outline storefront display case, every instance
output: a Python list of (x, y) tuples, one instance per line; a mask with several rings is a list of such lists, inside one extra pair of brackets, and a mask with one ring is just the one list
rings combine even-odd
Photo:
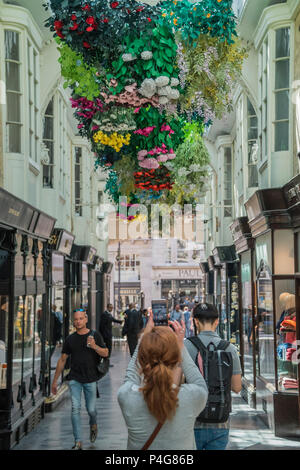
[(247, 217), (240, 217), (234, 221), (230, 227), (236, 251), (240, 259), (239, 268), (239, 287), (240, 333), (240, 356), (242, 371), (242, 388), (241, 395), (250, 406), (256, 408), (256, 362), (255, 353), (255, 332), (253, 328), (254, 322), (254, 312), (256, 308), (254, 281), (256, 274), (254, 254), (254, 240), (252, 236)]
[(234, 245), (231, 246), (215, 247), (213, 251), (215, 266), (220, 266), (220, 316), (219, 333), (222, 338), (227, 340), (234, 344), (239, 352), (240, 342), (240, 332), (239, 309), (238, 294), (239, 290), (238, 279), (238, 264), (236, 251)]
[(58, 379), (58, 394), (54, 397), (51, 393), (51, 385), (56, 368), (57, 362), (61, 355), (63, 341), (69, 335), (67, 318), (66, 281), (66, 257), (70, 255), (75, 236), (64, 229), (55, 228), (49, 241), (48, 248), (50, 254), (49, 258), (48, 277), (48, 296), (47, 296), (49, 316), (47, 318), (45, 335), (46, 339), (45, 344), (45, 362), (46, 366), (44, 371), (45, 391), (47, 397), (45, 401), (45, 408), (46, 412), (53, 411), (63, 398), (63, 394), (66, 390), (66, 387), (63, 388), (64, 382), (64, 374)]
[(55, 219), (43, 213), (0, 188), (1, 205), (0, 210), (0, 260), (1, 264), (0, 287), (1, 314), (0, 321), (0, 347), (1, 369), (5, 368), (6, 374), (5, 380), (1, 380), (0, 389), (0, 450), (8, 449), (16, 443), (21, 437), (38, 423), (44, 412), (43, 382), (42, 377), (44, 366), (43, 350), (45, 341), (44, 324), (47, 316), (46, 285), (48, 260), (46, 247), (55, 223)]
[(299, 301), (297, 293), (298, 284), (297, 267), (297, 244), (298, 238), (295, 214), (299, 214), (294, 205), (290, 203), (286, 194), (290, 189), (273, 188), (257, 191), (245, 204), (249, 219), (249, 224), (255, 243), (256, 277), (255, 281), (257, 309), (255, 311), (253, 328), (256, 365), (256, 393), (257, 409), (262, 411), (266, 424), (280, 437), (300, 437), (299, 404), (299, 389), (298, 385), (299, 369), (298, 362), (294, 360), (297, 355), (297, 345), (295, 341), (299, 340)]

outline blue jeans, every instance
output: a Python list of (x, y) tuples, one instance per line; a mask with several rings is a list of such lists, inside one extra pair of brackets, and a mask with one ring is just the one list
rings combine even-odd
[(81, 408), (81, 394), (83, 389), (85, 398), (86, 408), (88, 412), (89, 416), (89, 420), (90, 426), (97, 423), (96, 422), (97, 413), (96, 408), (96, 396), (97, 384), (96, 382), (88, 383), (84, 384), (74, 380), (69, 380), (69, 387), (71, 396), (72, 406), (72, 415), (71, 413), (73, 431), (75, 442), (81, 442), (81, 420), (80, 416)]
[(203, 428), (199, 429), (194, 429), (195, 438), (197, 450), (225, 450), (228, 443), (229, 437), (229, 429), (207, 428), (208, 429)]

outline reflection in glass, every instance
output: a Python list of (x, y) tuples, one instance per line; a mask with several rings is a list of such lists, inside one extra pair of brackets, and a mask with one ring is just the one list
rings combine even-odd
[(13, 356), (13, 384), (17, 383), (21, 379), (22, 357), (22, 338), (23, 320), (24, 308), (23, 297), (20, 296), (15, 298), (14, 319), (14, 338), (13, 345), (14, 343)]
[(7, 363), (7, 352), (8, 332), (8, 325), (9, 305), (8, 300), (9, 300), (7, 296), (0, 296), (0, 364), (3, 363)]
[(227, 303), (226, 282), (226, 269), (222, 267), (221, 272), (221, 309), (220, 314), (219, 333), (221, 338), (226, 339), (228, 338), (228, 333), (227, 329), (228, 325), (227, 320)]
[(258, 374), (267, 380), (271, 383), (275, 383), (274, 345), (273, 313), (272, 279), (270, 268), (262, 261), (260, 265), (257, 283), (257, 300), (258, 304), (257, 313), (255, 319), (255, 328), (258, 341)]
[(52, 301), (50, 305), (50, 315), (49, 334), (48, 338), (49, 344), (49, 365), (53, 372), (56, 368), (57, 362), (61, 355), (62, 346), (64, 335), (64, 293), (63, 289), (52, 287)]
[(34, 338), (33, 331), (34, 333), (34, 300), (33, 296), (27, 296), (25, 301), (24, 318), (24, 377), (30, 373), (31, 373), (32, 369), (33, 350)]
[(243, 336), (244, 358), (244, 375), (246, 379), (253, 383), (254, 378), (253, 363), (253, 336), (252, 311), (253, 308), (252, 303), (251, 274), (251, 253), (246, 253), (242, 255), (241, 273), (242, 291), (242, 332)]
[(34, 349), (35, 357), (35, 373), (38, 378), (40, 374), (41, 364), (41, 348), (42, 326), (43, 313), (42, 304), (42, 295), (38, 295), (36, 298), (36, 312), (34, 330), (34, 345), (35, 351)]

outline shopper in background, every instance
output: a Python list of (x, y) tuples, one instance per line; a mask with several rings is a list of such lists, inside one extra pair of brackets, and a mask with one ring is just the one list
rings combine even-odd
[(137, 345), (138, 340), (138, 336), (143, 327), (143, 320), (141, 312), (135, 309), (135, 306), (132, 302), (129, 306), (128, 310), (125, 311), (125, 320), (122, 332), (122, 336), (127, 336), (127, 342), (129, 347), (130, 355), (132, 356)]
[(142, 311), (143, 327), (144, 328), (145, 328), (148, 321), (148, 309), (143, 309)]
[[(224, 450), (227, 445), (229, 437), (229, 419), (224, 422), (215, 422), (213, 423), (205, 422), (198, 417), (195, 424), (195, 437), (198, 450)], [(199, 338), (204, 348), (208, 348), (211, 343), (216, 347), (220, 346), (222, 340), (216, 332), (217, 327), (219, 323), (218, 313), (217, 309), (213, 305), (204, 303), (196, 306), (193, 311), (193, 315)], [(236, 348), (231, 344), (228, 341), (224, 351), (230, 353), (232, 357), (232, 361), (231, 383), (229, 380), (229, 403), (225, 403), (230, 411), (231, 404), (230, 389), (236, 393), (240, 392), (242, 387), (241, 376), (241, 367), (239, 357)], [(194, 362), (199, 364), (199, 354), (200, 350), (190, 341), (194, 338), (190, 338), (185, 341), (185, 345)], [(219, 378), (217, 369), (214, 374), (215, 377)], [(208, 404), (211, 398), (209, 393), (208, 400)], [(216, 385), (220, 387), (219, 380)]]
[[(127, 450), (141, 450), (160, 422), (161, 428), (149, 448), (153, 450), (188, 450), (195, 449), (195, 441), (193, 428), (196, 416), (202, 411), (205, 406), (207, 397), (207, 388), (203, 378), (184, 347), (183, 341), (185, 333), (184, 322), (170, 322), (174, 330), (167, 326), (154, 327), (153, 315), (151, 314), (140, 342), (129, 364), (126, 374), (125, 381), (118, 391), (118, 399), (128, 430), (128, 441)], [(181, 385), (183, 372), (187, 383)]]
[[(107, 304), (107, 309), (100, 315), (99, 331), (102, 336), (105, 343), (109, 351), (109, 357), (111, 356), (112, 346), (112, 323), (122, 324), (122, 320), (119, 320), (114, 317), (113, 317), (112, 313), (113, 309), (113, 305), (110, 303)], [(109, 367), (113, 367), (112, 363)]]
[(183, 319), (183, 313), (181, 309), (179, 304), (178, 303), (175, 307), (175, 308), (171, 313), (170, 317), (170, 321), (176, 321), (181, 322)]
[(188, 307), (189, 306), (185, 306), (184, 309), (183, 314), (185, 325), (185, 337), (187, 338), (193, 335), (193, 321), (191, 312)]
[(57, 382), (64, 369), (68, 356), (71, 356), (71, 368), (67, 378), (71, 395), (72, 407), (72, 420), (73, 432), (75, 441), (74, 450), (82, 450), (81, 422), (80, 418), (81, 406), (81, 393), (84, 392), (86, 406), (90, 420), (90, 441), (95, 442), (98, 432), (96, 419), (97, 415), (96, 408), (97, 381), (101, 378), (97, 368), (99, 357), (108, 357), (109, 352), (104, 343), (102, 338), (98, 332), (94, 332), (92, 337), (91, 332), (87, 327), (88, 317), (86, 313), (82, 308), (74, 312), (73, 323), (76, 331), (67, 337), (63, 345), (61, 358), (58, 360), (55, 374), (52, 385), (52, 392), (55, 396), (57, 392)]

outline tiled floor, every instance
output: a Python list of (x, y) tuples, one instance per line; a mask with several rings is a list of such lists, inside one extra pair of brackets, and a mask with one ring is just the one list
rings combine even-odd
[[(130, 357), (125, 343), (119, 342), (113, 350), (111, 361), (114, 365), (107, 376), (101, 382), (101, 397), (97, 401), (98, 410), (99, 436), (94, 445), (89, 442), (89, 429), (88, 416), (83, 405), (82, 420), (82, 426), (84, 438), (84, 449), (89, 450), (121, 450), (126, 449), (127, 439), (127, 430), (118, 404), (116, 400), (116, 393), (123, 380), (125, 371)], [(300, 442), (276, 438), (272, 432), (261, 421), (256, 410), (251, 409), (241, 398), (235, 395), (233, 399), (233, 410), (231, 421), (230, 442), (227, 448), (232, 450), (245, 449), (249, 450), (268, 449), (295, 449), (300, 450)], [(70, 414), (71, 407), (69, 398), (66, 398), (55, 411), (46, 414), (45, 418), (31, 433), (24, 437), (14, 450), (59, 450), (70, 449), (73, 444), (73, 439)]]

